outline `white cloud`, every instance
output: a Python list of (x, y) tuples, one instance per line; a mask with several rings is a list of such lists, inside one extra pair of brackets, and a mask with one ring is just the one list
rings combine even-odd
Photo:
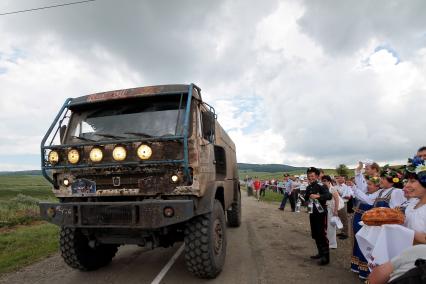
[[(324, 1), (320, 2), (292, 0), (282, 1), (173, 1), (127, 1), (124, 5), (115, 1), (104, 0), (85, 5), (0, 18), (0, 120), (0, 131), (6, 134), (0, 143), (0, 154), (37, 154), (39, 141), (65, 98), (106, 90), (165, 83), (196, 83), (203, 89), (203, 99), (216, 107), (220, 123), (229, 131), (237, 146), (238, 159), (243, 162), (284, 163), (299, 165), (335, 166), (339, 163), (353, 164), (356, 160), (368, 158), (380, 161), (403, 161), (425, 142), (422, 128), (426, 123), (423, 113), (426, 108), (426, 54), (425, 17), (417, 11), (424, 11), (424, 1)], [(5, 10), (21, 9), (23, 4), (9, 1)]]

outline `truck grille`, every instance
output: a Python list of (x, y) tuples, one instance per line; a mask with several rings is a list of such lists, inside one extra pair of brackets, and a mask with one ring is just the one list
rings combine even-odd
[(81, 206), (81, 221), (83, 225), (128, 225), (137, 222), (138, 214), (136, 214), (137, 207), (119, 205), (121, 206), (105, 205), (100, 205), (96, 206)]

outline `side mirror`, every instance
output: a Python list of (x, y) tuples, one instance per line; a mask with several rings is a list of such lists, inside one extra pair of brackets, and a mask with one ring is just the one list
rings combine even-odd
[(202, 112), (202, 119), (203, 137), (211, 142), (213, 142), (213, 138), (215, 134), (215, 114), (212, 112), (206, 111), (208, 112)]
[(63, 141), (67, 126), (66, 125), (62, 125), (60, 128), (60, 141), (62, 144), (62, 140)]

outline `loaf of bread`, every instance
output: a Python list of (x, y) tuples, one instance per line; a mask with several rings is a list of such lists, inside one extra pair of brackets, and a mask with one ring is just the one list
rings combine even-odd
[(382, 207), (377, 207), (379, 208), (374, 208), (370, 210), (369, 210), (362, 215), (362, 220), (364, 224), (371, 226), (380, 226), (386, 224), (404, 224), (405, 217), (403, 213), (399, 209), (395, 209)]

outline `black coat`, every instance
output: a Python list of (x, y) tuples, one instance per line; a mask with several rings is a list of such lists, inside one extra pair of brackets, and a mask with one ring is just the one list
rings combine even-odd
[[(316, 182), (311, 183), (306, 189), (305, 196), (305, 200), (308, 201), (311, 194), (319, 194), (320, 196), (318, 199), (319, 203), (321, 204), (324, 209), (326, 209), (326, 201), (332, 199), (332, 195), (329, 191), (327, 187), (315, 181)], [(314, 212), (316, 212), (317, 211), (315, 205), (314, 208)]]

